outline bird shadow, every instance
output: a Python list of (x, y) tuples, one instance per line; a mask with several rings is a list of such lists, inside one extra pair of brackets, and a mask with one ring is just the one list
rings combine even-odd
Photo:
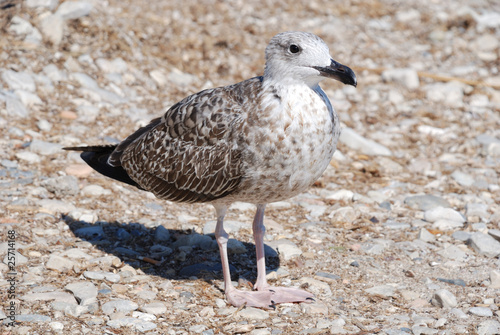
[[(116, 255), (120, 260), (136, 269), (141, 269), (145, 274), (159, 276), (168, 279), (200, 279), (210, 282), (217, 279), (222, 279), (222, 269), (219, 250), (213, 234), (204, 235), (191, 231), (171, 229), (167, 229), (162, 226), (150, 228), (140, 223), (131, 223), (99, 221), (92, 223), (76, 220), (67, 215), (62, 217), (76, 238), (87, 241), (107, 254)], [(254, 243), (241, 242), (230, 239), (228, 244), (229, 260), (232, 280), (245, 279), (253, 282), (256, 277), (256, 268), (255, 247)], [(279, 265), (279, 255), (271, 246), (265, 245), (266, 264), (268, 269), (277, 269)]]

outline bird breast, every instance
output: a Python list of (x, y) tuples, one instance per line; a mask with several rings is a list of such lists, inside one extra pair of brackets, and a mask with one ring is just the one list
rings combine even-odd
[(326, 96), (319, 86), (314, 90), (300, 86), (293, 86), (286, 89), (269, 88), (261, 102), (262, 108), (260, 112), (249, 113), (247, 124), (246, 134), (244, 156), (244, 178), (239, 189), (235, 196), (249, 202), (266, 202), (279, 201), (303, 192), (319, 178), (329, 164), (335, 150), (339, 134), (339, 123), (337, 117)]

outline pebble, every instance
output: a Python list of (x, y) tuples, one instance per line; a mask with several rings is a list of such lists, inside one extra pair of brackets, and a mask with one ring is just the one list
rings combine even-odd
[(73, 176), (59, 176), (61, 177), (50, 178), (45, 180), (40, 183), (40, 185), (47, 189), (49, 192), (54, 193), (57, 197), (61, 197), (78, 194), (80, 191), (77, 178)]
[(490, 308), (484, 307), (471, 307), (468, 312), (471, 314), (482, 317), (492, 317), (493, 315), (493, 313)]
[(60, 14), (55, 13), (46, 15), (40, 20), (39, 27), (41, 32), (45, 39), (53, 45), (58, 46), (62, 42), (64, 30), (64, 21)]
[(155, 323), (138, 319), (131, 317), (125, 317), (127, 318), (122, 318), (111, 320), (107, 322), (107, 326), (114, 328), (118, 328), (125, 327), (131, 328), (140, 332), (145, 332), (156, 328), (157, 327)]
[(10, 89), (15, 90), (22, 90), (31, 92), (35, 92), (36, 88), (35, 82), (32, 76), (27, 72), (18, 72), (11, 70), (7, 70), (2, 73), (1, 77), (5, 83), (9, 86)]
[(97, 297), (98, 291), (94, 284), (90, 282), (74, 282), (65, 286), (65, 289), (72, 292), (75, 297), (79, 302), (80, 305), (88, 305), (97, 302)]
[(452, 315), (456, 317), (457, 318), (462, 319), (466, 319), (470, 317), (460, 309), (456, 308), (452, 308), (450, 311), (450, 315)]
[(463, 106), (464, 88), (462, 84), (455, 82), (450, 82), (446, 83), (439, 83), (429, 84), (424, 87), (426, 94), (426, 98), (434, 102), (444, 103), (446, 106), (458, 108)]
[(64, 324), (61, 322), (53, 321), (55, 322), (50, 322), (49, 325), (53, 331), (57, 332), (61, 332), (64, 328)]
[(500, 289), (500, 270), (491, 270), (490, 275), (490, 285), (489, 287), (496, 289)]
[(468, 255), (463, 250), (458, 247), (454, 245), (450, 245), (437, 253), (443, 257), (454, 260), (465, 261), (468, 259)]
[(8, 92), (1, 92), (0, 90), (0, 98), (4, 99), (6, 104), (6, 108), (7, 116), (17, 118), (15, 117), (22, 118), (26, 118), (30, 115), (30, 111), (26, 108), (16, 95)]
[(108, 195), (111, 195), (111, 191), (102, 187), (103, 186), (97, 185), (88, 185), (84, 187), (83, 187), (81, 191), (82, 196), (92, 197), (96, 197)]
[(46, 8), (50, 10), (54, 10), (56, 8), (58, 4), (58, 0), (26, 0), (24, 4), (28, 7), (35, 8), (43, 7), (41, 8)]
[[(283, 256), (284, 260), (289, 260), (302, 254), (302, 250), (293, 242), (289, 240), (285, 239), (279, 239), (281, 240), (271, 241), (265, 244), (267, 244), (268, 245), (282, 256)], [(267, 256), (267, 251), (266, 254)]]
[(500, 332), (500, 322), (496, 320), (486, 320), (481, 322), (480, 322), (478, 326), (477, 327), (477, 334), (480, 335), (490, 335), (499, 334)]
[(105, 238), (106, 236), (103, 229), (101, 225), (94, 225), (96, 226), (91, 226), (79, 228), (74, 231), (75, 236), (91, 241), (94, 240), (100, 240)]
[(164, 227), (165, 226), (159, 225), (161, 226), (156, 227), (154, 234), (154, 238), (156, 242), (165, 242), (170, 240), (170, 234), (169, 230)]
[(425, 242), (434, 242), (436, 239), (436, 237), (426, 229), (425, 228), (421, 228), (419, 232), (418, 239), (419, 239)]
[(456, 170), (451, 175), (451, 176), (456, 182), (462, 186), (466, 187), (470, 187), (471, 186), (475, 183), (475, 179), (470, 175), (466, 173)]
[(500, 255), (500, 242), (496, 240), (488, 234), (484, 234), (480, 232), (473, 232), (470, 236), (468, 243), (478, 254), (493, 258)]
[(16, 322), (33, 322), (38, 323), (45, 322), (49, 322), (52, 320), (49, 316), (37, 314), (17, 314), (16, 317)]
[(93, 7), (93, 6), (90, 2), (80, 1), (65, 1), (57, 8), (56, 14), (60, 15), (64, 20), (68, 20), (77, 19), (89, 15)]
[(392, 156), (392, 152), (386, 147), (369, 139), (365, 138), (358, 134), (352, 129), (347, 127), (342, 129), (339, 141), (349, 147), (350, 149), (358, 151), (363, 154), (377, 156)]
[(75, 265), (76, 263), (64, 257), (61, 257), (57, 255), (51, 255), (48, 260), (46, 264), (46, 268), (48, 269), (57, 271), (62, 273), (71, 271)]
[(432, 305), (439, 307), (446, 308), (452, 308), (457, 306), (457, 301), (455, 296), (449, 291), (445, 289), (442, 289), (436, 292), (435, 292), (431, 300)]
[(426, 211), (434, 209), (438, 207), (448, 208), (451, 207), (448, 201), (440, 197), (433, 195), (428, 194), (424, 195), (409, 196), (405, 198), (404, 203), (408, 205), (409, 207), (421, 210), (422, 211)]
[(455, 222), (462, 224), (466, 221), (465, 217), (462, 214), (451, 208), (439, 207), (438, 207), (424, 211), (424, 219), (429, 222), (435, 222), (439, 220), (443, 220)]
[(407, 229), (411, 227), (411, 225), (407, 223), (395, 221), (393, 220), (389, 220), (385, 222), (384, 221), (383, 226), (389, 229), (396, 229), (400, 230)]
[(45, 156), (47, 156), (57, 154), (62, 152), (62, 145), (55, 143), (48, 142), (40, 140), (34, 139), (30, 144), (30, 150), (35, 153)]
[(155, 315), (162, 315), (166, 313), (167, 312), (167, 308), (164, 303), (160, 302), (154, 302), (143, 305), (140, 309), (141, 311)]
[(246, 307), (237, 313), (238, 316), (245, 319), (254, 320), (265, 320), (269, 318), (269, 312), (265, 311), (266, 310), (259, 309), (252, 307)]
[(380, 285), (364, 290), (368, 293), (372, 295), (387, 299), (394, 296), (395, 292), (395, 287), (391, 285)]
[(382, 80), (389, 82), (394, 82), (402, 85), (409, 90), (414, 90), (420, 86), (419, 78), (417, 72), (412, 69), (407, 68), (403, 69), (391, 69), (385, 70), (382, 74)]
[(101, 308), (103, 312), (104, 313), (108, 315), (109, 315), (113, 313), (127, 313), (135, 310), (138, 309), (138, 304), (134, 302), (129, 300), (120, 299), (118, 300), (114, 300), (104, 303)]

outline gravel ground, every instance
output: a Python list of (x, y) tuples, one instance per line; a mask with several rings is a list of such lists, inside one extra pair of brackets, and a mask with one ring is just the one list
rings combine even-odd
[[(500, 2), (493, 0), (396, 1), (386, 0), (272, 2), (259, 0), (233, 1), (167, 1), (116, 1), (2, 0), (0, 6), (0, 146), (0, 282), (2, 334), (70, 333), (75, 334), (391, 334), (500, 334), (500, 42)], [(213, 235), (215, 210), (209, 205), (183, 205), (162, 200), (94, 173), (73, 153), (60, 150), (67, 145), (115, 143), (188, 94), (210, 87), (224, 85), (262, 74), (265, 45), (274, 34), (288, 29), (315, 32), (327, 42), (335, 59), (357, 71), (358, 88), (346, 87), (329, 80), (322, 85), (340, 115), (344, 129), (337, 153), (322, 178), (305, 194), (269, 206), (266, 215), (269, 280), (277, 285), (301, 286), (317, 295), (315, 304), (280, 304), (274, 311), (231, 307), (224, 301), (218, 251)], [(226, 216), (235, 284), (248, 287), (255, 276), (254, 247), (250, 230), (254, 206), (237, 202)], [(16, 308), (15, 325), (10, 327), (11, 305)]]

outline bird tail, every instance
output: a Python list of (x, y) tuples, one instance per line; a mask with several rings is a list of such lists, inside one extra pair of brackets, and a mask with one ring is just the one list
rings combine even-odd
[(101, 146), (66, 147), (62, 148), (65, 150), (72, 151), (81, 151), (80, 157), (92, 168), (103, 175), (136, 187), (142, 189), (135, 181), (131, 179), (127, 172), (123, 168), (122, 166), (113, 166), (108, 163), (108, 159), (118, 145), (103, 145)]

